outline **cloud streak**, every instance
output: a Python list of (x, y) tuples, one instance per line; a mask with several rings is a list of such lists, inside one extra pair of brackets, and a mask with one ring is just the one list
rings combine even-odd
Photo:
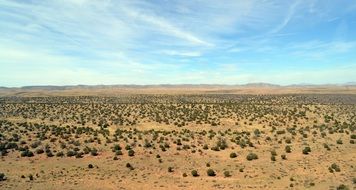
[[(197, 0), (189, 1), (160, 1), (154, 2), (139, 0), (125, 1), (96, 0), (34, 1), (4, 0), (0, 2), (0, 86), (11, 86), (44, 84), (48, 83), (57, 85), (94, 83), (111, 84), (136, 83), (140, 84), (161, 83), (238, 83), (264, 81), (260, 82), (293, 83), (298, 79), (289, 77), (296, 73), (308, 73), (303, 77), (299, 77), (300, 83), (311, 82), (330, 81), (326, 75), (320, 75), (320, 80), (312, 76), (313, 71), (336, 71), (345, 83), (356, 79), (350, 74), (341, 75), (346, 71), (338, 68), (354, 64), (356, 60), (354, 53), (356, 49), (356, 30), (354, 22), (356, 15), (353, 9), (355, 1), (342, 0), (337, 2), (324, 3), (320, 1), (297, 0), (292, 3), (280, 0), (259, 1), (255, 0), (247, 1), (226, 0), (220, 3), (212, 0), (202, 1)], [(280, 72), (285, 72), (279, 79), (286, 78), (282, 81), (267, 81)]]

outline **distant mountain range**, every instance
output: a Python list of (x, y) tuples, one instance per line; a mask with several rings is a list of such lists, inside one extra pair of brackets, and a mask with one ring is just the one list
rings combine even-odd
[(273, 84), (260, 82), (262, 83), (256, 83), (238, 84), (234, 85), (218, 84), (168, 84), (146, 85), (137, 85), (133, 84), (115, 85), (66, 85), (62, 86), (50, 85), (26, 86), (20, 87), (0, 87), (0, 89), (8, 89), (8, 90), (12, 89), (35, 90), (60, 90), (81, 89), (92, 89), (94, 88), (99, 89), (122, 88), (134, 88), (132, 89), (139, 88), (225, 88), (248, 87), (276, 87), (274, 88), (283, 87), (315, 87), (338, 86), (356, 86), (356, 82), (351, 82), (340, 84), (301, 84), (283, 85)]

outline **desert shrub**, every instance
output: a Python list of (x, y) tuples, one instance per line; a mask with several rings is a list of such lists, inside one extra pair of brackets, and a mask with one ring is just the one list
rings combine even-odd
[(207, 175), (210, 176), (216, 176), (216, 174), (214, 170), (212, 169), (208, 169), (207, 171)]
[(341, 171), (340, 167), (335, 163), (334, 162), (331, 166), (331, 167), (334, 171), (339, 172)]
[(343, 141), (340, 139), (339, 139), (335, 142), (338, 144), (343, 144)]
[(173, 172), (173, 167), (168, 167), (168, 172)]
[(47, 157), (53, 157), (54, 156), (52, 152), (50, 151), (48, 152), (46, 152)]
[(44, 153), (44, 150), (42, 149), (37, 149), (36, 152), (36, 154), (40, 154)]
[(32, 151), (31, 153), (31, 151), (27, 149), (28, 150), (26, 150), (22, 152), (21, 153), (21, 157), (33, 157), (34, 155)]
[(115, 152), (122, 149), (120, 146), (121, 145), (115, 144), (113, 147), (113, 152)]
[(192, 170), (191, 173), (192, 176), (195, 177), (199, 176), (198, 172), (196, 171), (198, 170)]
[(254, 153), (249, 153), (246, 158), (248, 161), (252, 161), (253, 160), (258, 159), (258, 155)]
[(311, 152), (311, 148), (309, 147), (305, 147), (302, 152), (303, 152), (303, 154), (307, 155)]
[(231, 175), (229, 171), (224, 171), (224, 176), (227, 177), (231, 177)]
[(206, 167), (210, 167), (210, 163), (206, 163)]
[(337, 190), (349, 190), (349, 189), (346, 185), (342, 184), (343, 185), (339, 185), (337, 188)]
[(285, 154), (282, 154), (281, 157), (284, 161), (285, 160), (287, 159)]
[(92, 156), (97, 156), (98, 154), (97, 149), (93, 148), (90, 152)]
[(276, 161), (276, 158), (273, 154), (271, 157), (271, 161)]
[(6, 177), (4, 173), (0, 173), (0, 181), (5, 181), (6, 179)]
[(128, 152), (128, 154), (130, 157), (134, 156), (135, 153), (134, 150), (130, 149)]
[(61, 151), (56, 153), (56, 157), (63, 157), (64, 155), (65, 154)]
[(34, 178), (32, 174), (29, 175), (29, 180), (31, 180), (31, 182)]
[(131, 170), (134, 170), (133, 166), (129, 163), (127, 163), (126, 166), (128, 168)]
[(215, 147), (211, 147), (211, 150), (216, 151), (220, 151), (219, 147), (217, 146), (213, 146)]
[(185, 173), (182, 174), (183, 177), (187, 177), (187, 174)]
[(271, 153), (272, 156), (277, 156), (277, 154), (275, 150), (272, 150)]
[(331, 150), (328, 144), (324, 143), (323, 145), (325, 149), (327, 149), (329, 152)]
[(352, 139), (356, 139), (356, 134), (353, 134), (349, 137)]
[(285, 148), (286, 153), (291, 153), (291, 148), (288, 144)]
[(115, 156), (114, 155), (113, 160), (118, 160), (118, 158), (119, 157)]
[(238, 155), (234, 152), (232, 153), (230, 153), (230, 158), (236, 158), (237, 156)]
[(120, 150), (116, 150), (115, 155), (123, 155), (122, 151)]
[(79, 152), (74, 156), (77, 158), (83, 158), (83, 154), (85, 154), (83, 152)]
[(95, 167), (91, 164), (88, 164), (88, 168), (91, 169)]
[(204, 151), (205, 150), (209, 149), (208, 145), (206, 143), (203, 147)]
[(71, 150), (69, 150), (70, 151), (67, 151), (66, 155), (68, 156), (66, 157), (71, 157), (76, 155), (76, 152)]

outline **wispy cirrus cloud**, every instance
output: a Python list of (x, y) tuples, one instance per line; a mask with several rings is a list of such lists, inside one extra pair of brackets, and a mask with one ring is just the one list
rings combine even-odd
[[(356, 15), (353, 8), (356, 2), (347, 0), (322, 2), (317, 0), (308, 1), (304, 0), (283, 1), (279, 0), (259, 1), (255, 0), (247, 1), (227, 0), (219, 3), (213, 0), (201, 1), (163, 1), (154, 2), (138, 0), (127, 1), (95, 0), (36, 1), (4, 0), (0, 3), (0, 85), (11, 86), (38, 84), (41, 78), (47, 78), (43, 83), (53, 84), (96, 83), (137, 83), (141, 84), (158, 83), (242, 83), (251, 81), (262, 80), (266, 82), (278, 72), (286, 72), (280, 78), (286, 77), (285, 83), (296, 82), (290, 77), (293, 72), (307, 73), (298, 79), (302, 83), (309, 78), (318, 81), (307, 69), (339, 72), (340, 77), (346, 71), (338, 68), (352, 64), (356, 62), (355, 52), (356, 30), (354, 22)], [(350, 75), (343, 75), (344, 82), (356, 80)], [(320, 75), (321, 81), (330, 79)], [(73, 76), (76, 72), (83, 77)], [(50, 70), (59, 72), (47, 74)], [(271, 82), (278, 83), (277, 78)], [(67, 80), (68, 76), (74, 80)]]

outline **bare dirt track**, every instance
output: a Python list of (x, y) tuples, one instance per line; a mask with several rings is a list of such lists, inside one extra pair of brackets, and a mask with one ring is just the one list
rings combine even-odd
[(302, 93), (310, 90), (279, 93), (276, 89), (267, 94), (262, 87), (252, 93), (240, 94), (232, 93), (219, 89), (217, 93), (214, 89), (178, 91), (143, 89), (113, 92), (107, 89), (99, 94), (96, 88), (75, 92), (63, 89), (54, 91), (41, 89), (20, 92), (8, 91), (0, 99), (0, 172), (6, 176), (0, 182), (0, 189), (356, 189), (356, 96), (353, 90), (327, 90), (316, 93)]

